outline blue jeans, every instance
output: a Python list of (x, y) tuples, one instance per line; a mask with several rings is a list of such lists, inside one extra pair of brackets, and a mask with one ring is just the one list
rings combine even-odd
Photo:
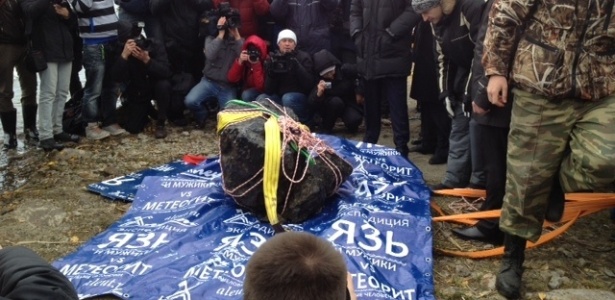
[(204, 122), (207, 117), (208, 110), (202, 105), (207, 101), (213, 100), (212, 98), (217, 99), (221, 111), (224, 108), (227, 102), (236, 98), (236, 89), (230, 86), (216, 83), (204, 77), (196, 86), (194, 86), (186, 96), (184, 101), (187, 108), (193, 112), (195, 119), (198, 123)]
[(246, 102), (251, 102), (255, 100), (261, 93), (255, 88), (251, 88), (244, 90), (241, 95), (241, 100), (245, 101)]
[(260, 100), (268, 98), (279, 104), (286, 108), (290, 108), (297, 116), (300, 122), (304, 124), (308, 125), (311, 120), (313, 115), (312, 111), (308, 105), (306, 95), (298, 92), (290, 92), (285, 94), (281, 97), (277, 95), (260, 94), (257, 98), (257, 100)]
[(85, 70), (86, 80), (83, 99), (83, 118), (86, 123), (102, 122), (102, 126), (106, 126), (117, 123), (116, 116), (116, 106), (119, 88), (109, 72), (116, 57), (116, 48), (115, 43), (104, 43), (106, 44), (83, 45), (83, 65)]

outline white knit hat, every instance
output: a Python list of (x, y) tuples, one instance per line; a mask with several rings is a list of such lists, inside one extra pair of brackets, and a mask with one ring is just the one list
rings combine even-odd
[(278, 35), (277, 41), (278, 45), (282, 39), (292, 39), (297, 45), (297, 39), (296, 34), (292, 31), (288, 29), (287, 29), (280, 31)]

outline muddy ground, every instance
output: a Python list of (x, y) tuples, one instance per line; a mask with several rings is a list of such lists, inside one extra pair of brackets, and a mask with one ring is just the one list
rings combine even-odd
[[(155, 140), (152, 132), (115, 138), (100, 142), (85, 141), (61, 152), (44, 153), (40, 150), (24, 147), (6, 154), (8, 164), (0, 170), (5, 176), (0, 196), (0, 246), (21, 245), (32, 248), (50, 262), (73, 251), (82, 243), (104, 230), (126, 211), (129, 204), (109, 201), (84, 189), (88, 184), (158, 165), (180, 158), (187, 153), (209, 155), (217, 155), (217, 144), (212, 121), (205, 130), (186, 130), (170, 127), (170, 136), (163, 140)], [(615, 242), (610, 240), (614, 227), (610, 221), (607, 211), (581, 219), (565, 234), (553, 242), (527, 253), (526, 272), (524, 276), (526, 299), (615, 299), (615, 247)], [(495, 275), (499, 266), (499, 258), (475, 260), (443, 256), (436, 252), (434, 270), (437, 299), (501, 299), (494, 290)], [(434, 224), (434, 246), (455, 250), (459, 248), (476, 249), (488, 247), (480, 243), (469, 243), (457, 240), (449, 234), (451, 225)], [(427, 164), (428, 156), (413, 153), (410, 158), (422, 171), (428, 184), (438, 183), (445, 171), (445, 165), (435, 166)], [(382, 134), (381, 143), (392, 147), (390, 127), (385, 126)], [(418, 116), (412, 109), (412, 139), (416, 139), (419, 125)], [(445, 207), (454, 199), (438, 197), (433, 199)], [(346, 137), (360, 140), (360, 134)]]

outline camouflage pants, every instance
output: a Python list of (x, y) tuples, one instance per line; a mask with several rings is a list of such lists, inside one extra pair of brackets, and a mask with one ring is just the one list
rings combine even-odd
[(615, 95), (608, 96), (596, 102), (589, 102), (570, 99), (554, 102), (518, 89), (514, 91), (514, 99), (508, 143), (506, 192), (500, 222), (500, 230), (535, 242), (540, 237), (553, 177), (561, 165), (559, 177), (563, 189), (567, 192), (589, 191), (603, 192), (612, 190), (615, 179)]

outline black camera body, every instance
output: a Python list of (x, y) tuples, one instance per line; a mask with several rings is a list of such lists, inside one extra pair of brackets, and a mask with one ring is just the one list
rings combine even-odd
[(261, 55), (261, 51), (255, 46), (251, 44), (247, 48), (247, 53), (251, 62), (257, 62)]
[(228, 2), (221, 2), (218, 11), (218, 16), (221, 17), (223, 16), (226, 17), (226, 27), (231, 29), (238, 28), (242, 25), (241, 24), (240, 15), (238, 10), (230, 7), (230, 3)]
[[(214, 9), (208, 10), (203, 13), (200, 18), (199, 32), (199, 36), (203, 37), (206, 36), (216, 36), (219, 30), (223, 30), (229, 28), (238, 28), (241, 26), (240, 15), (238, 10), (230, 7), (230, 2), (221, 2), (219, 9)], [(220, 17), (226, 17), (227, 21), (223, 26), (218, 27), (217, 23)]]
[(149, 50), (149, 49), (151, 45), (151, 40), (146, 38), (141, 35), (134, 39), (136, 46), (143, 50)]
[(291, 71), (293, 67), (293, 63), (291, 59), (293, 55), (290, 53), (286, 53), (276, 52), (271, 55), (271, 61), (269, 65), (270, 71), (277, 74), (285, 74)]
[(205, 12), (204, 21), (203, 23), (212, 25), (217, 27), (217, 22), (220, 17), (226, 17), (226, 24), (221, 27), (223, 28), (216, 28), (220, 30), (230, 28), (239, 28), (241, 25), (240, 15), (238, 10), (231, 7), (229, 2), (221, 2), (218, 9), (213, 9)]

